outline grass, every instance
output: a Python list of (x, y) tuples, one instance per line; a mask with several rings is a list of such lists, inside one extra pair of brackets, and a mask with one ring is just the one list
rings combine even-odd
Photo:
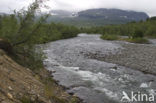
[(107, 40), (118, 40), (120, 38), (116, 35), (111, 35), (105, 34), (101, 36), (102, 39)]
[(31, 101), (32, 100), (28, 97), (24, 96), (25, 97), (20, 98), (21, 103), (33, 103), (35, 102)]
[(135, 38), (124, 38), (120, 37), (117, 35), (113, 35), (109, 34), (111, 35), (107, 34), (105, 34), (101, 36), (102, 39), (107, 40), (118, 40), (125, 41), (129, 42), (134, 43), (146, 44), (149, 43), (148, 39), (139, 37)]
[(45, 87), (44, 90), (46, 97), (50, 98), (49, 99), (55, 95), (54, 92), (55, 92), (54, 83), (53, 84), (54, 81), (52, 79), (48, 78), (45, 83)]
[(148, 39), (144, 38), (127, 38), (123, 40), (134, 43), (139, 43), (144, 44), (145, 43), (149, 43)]
[(64, 88), (63, 87), (58, 85), (55, 80), (51, 77), (51, 73), (49, 72), (45, 69), (42, 69), (34, 71), (37, 75), (36, 74), (35, 78), (40, 81), (44, 84), (44, 94), (46, 98), (51, 100), (55, 103), (79, 103), (80, 100), (76, 97), (74, 96), (72, 96), (65, 92)]
[[(65, 98), (69, 97), (69, 95), (67, 95), (64, 91), (60, 90), (60, 88), (55, 84), (53, 79), (51, 78), (46, 78), (45, 82), (44, 80), (45, 87), (44, 91), (47, 98), (52, 99), (54, 101), (56, 102), (54, 103), (78, 103), (79, 100), (77, 100), (79, 99), (73, 96), (71, 97), (70, 98), (69, 100)], [(58, 92), (60, 93), (57, 93)]]

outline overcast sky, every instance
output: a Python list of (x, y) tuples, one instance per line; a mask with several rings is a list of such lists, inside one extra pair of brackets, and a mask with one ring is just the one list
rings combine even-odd
[[(156, 0), (51, 0), (47, 3), (51, 8), (52, 9), (60, 9), (65, 10), (76, 11), (88, 9), (93, 8), (115, 8), (127, 10), (142, 11), (147, 13), (151, 16), (156, 16)], [(0, 0), (0, 12), (11, 12), (11, 10), (18, 9), (16, 10), (23, 8), (21, 7), (26, 7), (28, 5), (33, 1), (31, 0)]]

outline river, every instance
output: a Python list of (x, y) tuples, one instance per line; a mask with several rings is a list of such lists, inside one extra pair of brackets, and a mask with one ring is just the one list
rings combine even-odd
[[(145, 74), (137, 70), (129, 68), (115, 64), (106, 62), (91, 58), (90, 59), (88, 55), (91, 53), (96, 54), (107, 55), (111, 55), (116, 53), (123, 49), (124, 49), (119, 43), (111, 41), (102, 40), (100, 39), (100, 35), (95, 35), (79, 34), (78, 37), (72, 38), (71, 39), (61, 40), (49, 43), (44, 45), (44, 51), (47, 57), (44, 61), (45, 66), (47, 69), (52, 71), (56, 71), (57, 72), (53, 73), (54, 79), (58, 80), (60, 85), (66, 86), (68, 88), (67, 92), (72, 93), (73, 93), (83, 100), (87, 103), (122, 103), (121, 100), (124, 93), (126, 93), (130, 96), (132, 92), (140, 93), (140, 95), (143, 94), (153, 94), (155, 97), (156, 83), (156, 77), (152, 75), (148, 74)], [(147, 103), (145, 102), (146, 101), (142, 102), (133, 101), (129, 103)]]

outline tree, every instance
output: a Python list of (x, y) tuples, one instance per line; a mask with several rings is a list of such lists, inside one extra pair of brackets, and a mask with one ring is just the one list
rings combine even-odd
[[(41, 52), (36, 52), (36, 49), (35, 44), (37, 44), (34, 39), (38, 39), (34, 37), (37, 37), (36, 33), (44, 22), (48, 16), (49, 15), (41, 16), (40, 19), (36, 20), (35, 16), (36, 12), (40, 10), (40, 8), (42, 5), (46, 0), (36, 0), (27, 8), (29, 9), (25, 10), (23, 9), (18, 12), (15, 11), (14, 14), (8, 15), (4, 15), (0, 17), (0, 39), (1, 37), (4, 42), (0, 42), (3, 43), (1, 47), (7, 47), (4, 45), (9, 44), (10, 44), (11, 48), (13, 48), (13, 53), (12, 57), (20, 64), (22, 65), (33, 69), (36, 68), (43, 66), (42, 63), (43, 57)], [(6, 39), (7, 41), (3, 40)]]
[[(19, 22), (20, 26), (14, 40), (12, 45), (15, 46), (29, 42), (31, 40), (31, 36), (32, 38), (34, 33), (35, 35), (35, 33), (39, 28), (44, 21), (45, 23), (45, 21), (48, 17), (48, 15), (44, 15), (46, 16), (40, 18), (39, 21), (36, 22), (38, 23), (35, 23), (35, 14), (38, 9), (39, 11), (40, 5), (46, 0), (42, 1), (44, 0), (34, 0), (36, 1), (32, 3), (28, 8), (28, 10), (23, 10), (23, 9), (19, 12), (15, 12), (16, 16), (17, 15)], [(34, 25), (36, 24), (37, 24), (38, 25)]]
[(132, 38), (143, 38), (144, 36), (143, 31), (140, 29), (136, 28), (133, 35), (132, 34)]

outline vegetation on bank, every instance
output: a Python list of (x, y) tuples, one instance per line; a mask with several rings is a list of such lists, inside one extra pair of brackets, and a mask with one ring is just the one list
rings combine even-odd
[(67, 26), (67, 25), (51, 23), (47, 24), (46, 21), (48, 15), (44, 15), (36, 20), (35, 16), (36, 12), (39, 8), (41, 3), (43, 3), (37, 0), (27, 8), (29, 9), (27, 10), (22, 10), (13, 14), (9, 15), (0, 15), (0, 38), (4, 41), (9, 43), (12, 47), (12, 51), (14, 55), (11, 56), (20, 64), (26, 67), (28, 67), (32, 69), (41, 68), (43, 67), (42, 61), (43, 59), (42, 52), (36, 52), (35, 49), (36, 49), (35, 45), (38, 44), (44, 43), (61, 39), (65, 39), (77, 36), (78, 32), (79, 34), (79, 29), (73, 26)]
[(149, 43), (148, 39), (144, 38), (128, 38), (126, 39), (120, 39), (122, 40), (134, 43), (141, 43), (142, 44)]
[[(30, 19), (26, 20), (24, 19), (26, 19), (28, 14), (21, 20), (14, 14), (11, 15), (4, 15), (0, 16), (0, 38), (2, 38), (4, 40), (9, 42), (12, 46), (14, 50), (13, 50), (15, 55), (16, 53), (15, 59), (21, 64), (28, 67), (32, 68), (36, 68), (41, 66), (42, 65), (42, 61), (40, 54), (36, 54), (35, 49), (35, 45), (38, 44), (44, 43), (61, 39), (65, 39), (77, 36), (78, 32), (79, 34), (79, 29), (75, 28), (77, 27), (62, 25), (64, 24), (57, 24), (53, 23), (47, 24), (42, 20), (47, 18), (46, 17), (42, 17), (41, 19), (36, 22), (35, 20), (34, 22), (34, 17), (28, 17)], [(36, 55), (37, 59), (33, 57)], [(21, 59), (24, 59), (24, 61), (19, 60)], [(32, 65), (35, 64), (34, 66)], [(40, 64), (39, 62), (40, 60)], [(20, 17), (21, 19), (21, 16)], [(38, 56), (40, 57), (37, 57)]]
[(118, 40), (119, 38), (119, 36), (115, 35), (113, 35), (105, 34), (101, 36), (102, 39), (107, 40)]
[[(97, 27), (85, 28), (81, 28), (81, 31), (88, 33), (102, 34), (102, 38), (105, 39), (118, 39), (120, 38), (117, 38), (118, 35), (118, 37), (120, 36), (128, 36), (128, 39), (124, 39), (124, 40), (131, 42), (142, 43), (146, 43), (149, 41), (145, 38), (156, 38), (156, 17), (151, 17), (153, 18), (150, 18), (145, 21), (135, 22), (131, 22), (126, 24), (116, 25), (112, 25)], [(121, 37), (120, 40), (123, 40), (123, 37), (122, 39)], [(116, 35), (116, 36), (117, 37), (113, 36)]]

